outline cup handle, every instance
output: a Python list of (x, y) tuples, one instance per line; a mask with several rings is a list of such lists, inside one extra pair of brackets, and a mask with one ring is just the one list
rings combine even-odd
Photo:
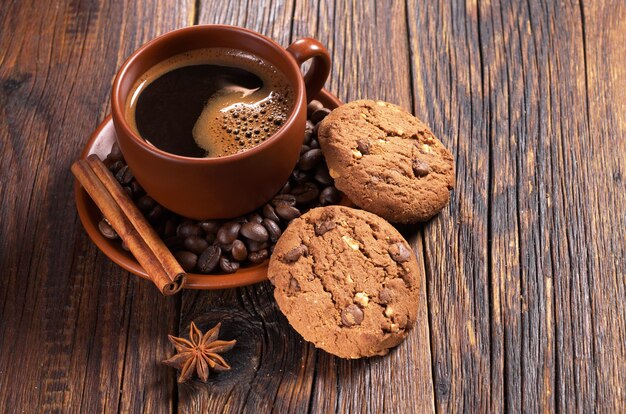
[(331, 67), (331, 63), (330, 56), (326, 48), (317, 40), (310, 38), (303, 38), (296, 41), (289, 46), (287, 50), (295, 59), (300, 66), (307, 60), (312, 59), (312, 63), (304, 77), (305, 87), (306, 85), (307, 103), (315, 98), (323, 87), (329, 75)]

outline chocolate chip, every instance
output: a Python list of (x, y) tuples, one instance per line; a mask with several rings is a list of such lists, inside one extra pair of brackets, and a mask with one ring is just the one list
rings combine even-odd
[(298, 261), (298, 260), (301, 256), (309, 254), (308, 253), (308, 249), (306, 245), (300, 245), (293, 248), (288, 251), (283, 255), (282, 260), (285, 263), (292, 263)]
[(266, 218), (262, 220), (262, 224), (266, 229), (269, 235), (269, 237), (270, 241), (274, 243), (277, 241), (281, 234), (281, 230), (279, 226), (276, 222), (276, 221)]
[(327, 232), (335, 228), (337, 224), (333, 221), (327, 220), (328, 221), (323, 221), (315, 223), (314, 228), (316, 236), (321, 236)]
[(264, 242), (268, 240), (269, 235), (266, 229), (263, 225), (256, 222), (249, 222), (242, 225), (240, 231), (241, 235), (251, 240), (260, 242)]
[(316, 110), (311, 114), (310, 119), (314, 124), (316, 124), (320, 122), (332, 111), (326, 108), (321, 108)]
[(263, 208), (263, 214), (266, 218), (275, 222), (279, 222), (280, 220), (278, 216), (276, 214), (274, 209), (270, 204), (266, 204)]
[(214, 245), (208, 247), (200, 256), (198, 259), (197, 266), (201, 273), (208, 273), (214, 270), (217, 266), (220, 260), (221, 250), (219, 246)]
[(428, 163), (427, 162), (416, 159), (414, 159), (412, 163), (412, 167), (414, 175), (417, 177), (422, 177), (428, 175), (430, 172), (430, 167)]
[(296, 218), (300, 217), (301, 213), (298, 209), (292, 206), (285, 204), (278, 204), (275, 209), (277, 215), (281, 218), (287, 221), (290, 221)]
[(319, 198), (319, 202), (323, 205), (336, 204), (340, 202), (342, 198), (342, 193), (333, 186), (329, 186), (324, 188), (320, 194)]
[(203, 238), (199, 236), (195, 236), (191, 235), (185, 239), (183, 244), (186, 250), (196, 254), (201, 254), (210, 244)]
[(234, 221), (232, 221), (223, 224), (220, 228), (217, 233), (217, 241), (222, 244), (231, 244), (238, 237), (241, 226), (241, 224)]
[(387, 304), (391, 302), (392, 298), (391, 294), (391, 290), (386, 288), (382, 288), (378, 293), (378, 299), (381, 304)]
[(267, 249), (262, 249), (257, 252), (253, 252), (248, 255), (248, 260), (252, 263), (256, 264), (260, 263), (264, 261), (269, 257), (269, 253)]
[(360, 139), (358, 140), (357, 141), (357, 149), (360, 153), (364, 155), (368, 155), (370, 152), (370, 143), (366, 140)]
[(99, 222), (98, 226), (101, 233), (105, 238), (113, 240), (113, 239), (117, 239), (119, 237), (113, 228), (110, 224), (107, 219), (103, 219)]
[(397, 242), (389, 247), (388, 251), (392, 259), (397, 262), (405, 262), (409, 260), (411, 256), (409, 251), (402, 242)]
[(271, 201), (271, 202), (276, 209), (279, 205), (283, 205), (294, 206), (296, 203), (296, 197), (290, 194), (279, 194), (274, 197)]
[(197, 263), (198, 257), (197, 255), (191, 252), (182, 250), (184, 251), (178, 251), (173, 254), (176, 259), (184, 270), (188, 272), (194, 269)]
[(227, 258), (223, 256), (222, 256), (219, 261), (220, 269), (226, 273), (232, 273), (236, 272), (239, 268), (240, 266), (239, 262), (235, 261), (232, 261)]
[(234, 259), (240, 261), (244, 261), (247, 257), (247, 253), (248, 255), (247, 249), (244, 243), (240, 240), (235, 240), (232, 244), (231, 253)]
[(360, 325), (364, 318), (364, 315), (362, 310), (359, 306), (355, 304), (351, 304), (342, 310), (341, 315), (341, 320), (343, 325), (347, 327), (351, 327), (356, 325)]
[(315, 184), (311, 182), (305, 182), (298, 185), (291, 191), (291, 194), (295, 196), (297, 204), (307, 204), (317, 199), (319, 194), (319, 190)]
[(304, 171), (310, 170), (319, 164), (323, 156), (322, 151), (318, 148), (314, 148), (316, 149), (311, 149), (305, 153), (300, 157), (299, 164), (299, 168)]

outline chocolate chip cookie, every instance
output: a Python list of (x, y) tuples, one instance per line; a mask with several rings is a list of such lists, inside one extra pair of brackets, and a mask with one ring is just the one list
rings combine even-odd
[(449, 193), (454, 185), (454, 161), (451, 153), (433, 134), (425, 124), (396, 105), (380, 101), (358, 100), (338, 107), (321, 122), (319, 129), (318, 138), (336, 187), (347, 195), (355, 204), (392, 222), (407, 223), (427, 220), (439, 212), (449, 201)]
[(343, 358), (357, 358), (388, 354), (389, 349), (401, 343), (416, 320), (418, 294), (418, 269), (415, 256), (408, 244), (392, 225), (372, 213), (341, 206), (330, 206), (313, 209), (291, 223), (278, 241), (269, 264), (268, 277), (275, 287), (274, 295), (281, 310), (295, 329), (307, 340), (328, 352)]

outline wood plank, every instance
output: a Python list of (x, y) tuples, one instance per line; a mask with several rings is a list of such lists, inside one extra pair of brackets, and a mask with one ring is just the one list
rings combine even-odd
[(624, 347), (624, 264), (624, 222), (626, 203), (619, 189), (626, 154), (623, 141), (616, 138), (623, 134), (624, 78), (619, 58), (624, 56), (623, 43), (615, 40), (624, 34), (624, 7), (568, 3), (558, 6), (504, 2), (459, 5), (432, 4), (409, 7), (411, 20), (416, 22), (410, 38), (414, 55), (416, 112), (423, 108), (439, 133), (454, 143), (457, 159), (457, 187), (450, 212), (425, 228), (428, 281), (435, 369), (437, 411), (596, 411), (623, 411)]
[(0, 84), (0, 160), (3, 166), (0, 182), (0, 233), (0, 268), (4, 269), (0, 278), (0, 370), (0, 411), (109, 412), (148, 409), (168, 410), (171, 390), (175, 390), (173, 373), (155, 363), (163, 357), (167, 333), (175, 329), (176, 302), (162, 298), (147, 282), (139, 281), (110, 262), (88, 239), (78, 220), (73, 203), (73, 182), (69, 166), (106, 112), (112, 78), (124, 58), (139, 45), (155, 35), (184, 24), (188, 19), (185, 3), (158, 13), (155, 2), (112, 4), (108, 2), (57, 2), (50, 8), (46, 2), (8, 2), (0, 12)]
[[(204, 385), (197, 382), (179, 387), (180, 411), (269, 412), (364, 412), (433, 411), (433, 398), (425, 292), (419, 304), (422, 321), (405, 342), (388, 357), (357, 361), (343, 361), (316, 349), (302, 340), (276, 308), (270, 284), (264, 284), (228, 292), (184, 292), (180, 329), (186, 329), (191, 320), (199, 320), (207, 327), (224, 317), (223, 338), (237, 337), (240, 341), (233, 353), (233, 370)], [(300, 37), (311, 36), (320, 39), (332, 53), (334, 67), (329, 85), (344, 100), (369, 97), (389, 100), (411, 108), (410, 79), (407, 49), (406, 14), (404, 2), (395, 1), (390, 8), (377, 9), (377, 2), (348, 1), (315, 3), (296, 1), (295, 8), (288, 2), (248, 1), (230, 8), (220, 8), (215, 1), (202, 1), (200, 11), (199, 23), (217, 22), (244, 26), (272, 37), (285, 46)], [(419, 240), (414, 233), (411, 239), (420, 258), (422, 250)], [(372, 26), (373, 32), (356, 30), (359, 25)], [(386, 48), (389, 43), (396, 44), (398, 48)]]

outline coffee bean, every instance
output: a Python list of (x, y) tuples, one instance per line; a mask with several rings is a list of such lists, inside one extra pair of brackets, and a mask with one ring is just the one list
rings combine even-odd
[(232, 261), (227, 258), (223, 256), (219, 259), (219, 264), (222, 271), (229, 274), (235, 272), (239, 269), (240, 265), (238, 261)]
[(177, 230), (177, 234), (184, 237), (195, 236), (202, 236), (203, 232), (199, 225), (192, 223), (188, 222), (184, 222), (178, 226)]
[(203, 238), (199, 236), (188, 236), (184, 241), (184, 246), (187, 250), (196, 254), (201, 254), (210, 244)]
[(165, 223), (163, 233), (165, 237), (170, 237), (175, 235), (177, 226), (176, 220), (169, 218)]
[(220, 246), (222, 250), (222, 252), (230, 253), (232, 250), (232, 243), (230, 244), (221, 244)]
[(311, 149), (315, 149), (320, 148), (319, 143), (317, 139), (312, 139), (309, 145)]
[(220, 228), (217, 233), (217, 241), (222, 244), (231, 244), (238, 237), (240, 228), (242, 224), (232, 221), (223, 224)]
[(174, 253), (174, 256), (182, 268), (187, 272), (193, 270), (196, 266), (198, 260), (198, 256), (190, 251), (186, 251), (182, 250)]
[(259, 225), (262, 221), (263, 217), (259, 214), (255, 212), (256, 213), (249, 214), (247, 218), (248, 222), (259, 223)]
[(115, 176), (119, 183), (123, 185), (127, 185), (133, 180), (134, 176), (128, 166), (128, 165), (123, 166), (119, 171), (118, 170)]
[(285, 194), (290, 192), (292, 186), (291, 185), (290, 181), (287, 181), (284, 185), (279, 192), (279, 194)]
[(364, 155), (368, 155), (370, 152), (370, 143), (366, 140), (360, 139), (358, 140), (357, 141), (357, 149), (360, 153)]
[(221, 250), (219, 246), (213, 245), (204, 250), (198, 259), (197, 266), (201, 273), (208, 273), (214, 270), (218, 265), (221, 254)]
[(276, 209), (279, 205), (284, 205), (293, 206), (296, 204), (296, 200), (294, 195), (289, 194), (277, 194), (271, 201), (271, 202)]
[(136, 180), (134, 180), (130, 183), (130, 187), (135, 197), (139, 197), (145, 194), (145, 191), (141, 186)]
[(240, 232), (243, 236), (251, 240), (261, 242), (268, 241), (269, 235), (265, 227), (259, 223), (253, 222), (249, 222), (242, 225)]
[[(319, 127), (320, 127), (320, 123), (318, 123), (314, 125), (313, 134), (312, 136), (314, 140), (318, 135)], [(311, 145), (309, 142), (309, 146)]]
[(351, 304), (342, 310), (341, 315), (341, 319), (343, 326), (350, 327), (361, 324), (364, 318), (364, 315), (362, 310), (359, 306), (355, 304)]
[(296, 197), (296, 203), (300, 205), (301, 204), (307, 204), (317, 199), (319, 194), (320, 194), (319, 190), (315, 184), (311, 182), (304, 182), (306, 183), (300, 184), (293, 189), (291, 193)]
[(300, 217), (301, 213), (298, 209), (292, 206), (285, 204), (278, 204), (275, 209), (277, 215), (281, 218), (289, 222), (294, 219)]
[(118, 143), (114, 142), (112, 146), (109, 154), (107, 158), (108, 158), (114, 161), (119, 161), (123, 160), (123, 156), (120, 148)]
[(247, 243), (248, 251), (251, 252), (255, 252), (259, 251), (268, 247), (268, 243), (266, 242), (260, 242), (252, 240), (248, 240)]
[(306, 121), (306, 122), (304, 138), (303, 145), (308, 145), (311, 140), (313, 136), (314, 124), (309, 120)]
[(388, 251), (392, 259), (397, 262), (405, 262), (409, 260), (411, 256), (410, 252), (402, 242), (397, 242), (389, 247)]
[(264, 217), (271, 220), (275, 222), (279, 222), (280, 220), (276, 214), (274, 209), (270, 204), (266, 204), (263, 208), (263, 213)]
[(241, 262), (245, 260), (248, 254), (247, 249), (244, 243), (240, 240), (235, 240), (232, 244), (232, 246), (231, 253), (234, 259)]
[(322, 107), (316, 110), (311, 114), (310, 119), (314, 124), (316, 124), (320, 122), (329, 114), (330, 114), (331, 110)]
[(311, 149), (305, 153), (300, 157), (299, 164), (299, 168), (304, 171), (310, 170), (319, 164), (323, 157), (321, 149)]
[(98, 226), (101, 233), (105, 238), (113, 240), (113, 239), (117, 239), (119, 237), (118, 235), (110, 224), (107, 219), (103, 219), (99, 222)]
[(198, 224), (203, 230), (206, 234), (212, 234), (217, 233), (221, 225), (220, 221), (214, 220), (204, 220), (206, 221), (202, 221)]
[(309, 180), (309, 175), (304, 171), (297, 169), (296, 169), (292, 172), (291, 177), (291, 179), (297, 184), (299, 184)]
[(185, 238), (181, 236), (176, 235), (176, 236), (169, 237), (164, 240), (165, 245), (167, 246), (170, 251), (177, 251), (181, 249), (183, 247)]
[(263, 225), (266, 229), (269, 234), (270, 241), (274, 243), (277, 241), (281, 234), (281, 231), (279, 226), (276, 222), (276, 221), (266, 218), (264, 218), (262, 223)]
[(248, 255), (248, 260), (252, 263), (257, 264), (262, 262), (268, 258), (269, 254), (267, 249), (264, 249), (257, 252), (253, 252)]
[(342, 198), (342, 193), (333, 186), (329, 186), (324, 188), (320, 194), (319, 198), (319, 202), (323, 205), (336, 204), (340, 202)]
[(300, 155), (302, 155), (308, 151), (311, 150), (309, 149), (311, 148), (306, 145), (302, 145), (301, 149), (300, 150)]
[(156, 201), (149, 196), (145, 195), (141, 197), (136, 201), (136, 205), (141, 211), (145, 212), (149, 211), (154, 208), (157, 204)]
[(131, 199), (133, 198), (133, 194), (132, 189), (128, 186), (123, 186), (123, 188), (128, 195)]
[(164, 215), (165, 211), (163, 207), (159, 205), (156, 205), (146, 216), (151, 222), (155, 222), (162, 218)]
[(115, 174), (122, 168), (126, 165), (122, 160), (120, 160), (115, 162), (109, 167), (109, 169), (113, 174)]
[(412, 167), (415, 177), (423, 177), (429, 174), (430, 172), (430, 167), (428, 163), (420, 160), (415, 159), (412, 163)]
[(321, 236), (327, 232), (335, 228), (336, 228), (336, 223), (333, 221), (328, 220), (326, 221), (315, 222), (314, 229), (316, 236)]
[(327, 166), (324, 164), (320, 165), (319, 165), (315, 172), (314, 179), (318, 182), (325, 186), (333, 185), (334, 181), (330, 175)]
[(292, 263), (298, 261), (298, 259), (304, 255), (308, 255), (308, 250), (307, 246), (302, 244), (293, 248), (288, 251), (283, 255), (282, 260), (285, 263)]
[(321, 102), (320, 102), (316, 100), (313, 100), (307, 104), (307, 117), (310, 118), (315, 111), (325, 108), (324, 107)]

